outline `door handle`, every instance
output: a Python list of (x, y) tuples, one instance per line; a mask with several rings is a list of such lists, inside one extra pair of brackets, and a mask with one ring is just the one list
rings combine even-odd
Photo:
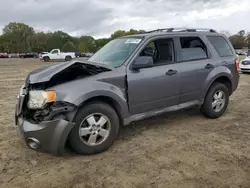
[(172, 75), (176, 74), (177, 72), (178, 71), (174, 70), (171, 69), (167, 71), (166, 74), (167, 75), (171, 76)]
[(214, 67), (215, 66), (211, 64), (207, 64), (205, 67), (206, 69), (210, 69)]

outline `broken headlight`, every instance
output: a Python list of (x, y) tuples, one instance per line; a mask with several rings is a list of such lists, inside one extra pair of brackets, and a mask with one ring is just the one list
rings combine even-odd
[(54, 102), (56, 98), (56, 92), (54, 91), (49, 91), (37, 90), (33, 90), (29, 92), (29, 99), (27, 105), (29, 109), (41, 109), (48, 103)]

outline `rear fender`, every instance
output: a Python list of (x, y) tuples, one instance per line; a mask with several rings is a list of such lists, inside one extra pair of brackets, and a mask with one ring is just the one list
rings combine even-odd
[(218, 78), (222, 77), (226, 77), (231, 83), (233, 86), (233, 77), (231, 72), (227, 67), (221, 66), (219, 67), (218, 67), (211, 71), (207, 77), (207, 78), (203, 87), (202, 94), (201, 98), (204, 99), (208, 91), (211, 86)]

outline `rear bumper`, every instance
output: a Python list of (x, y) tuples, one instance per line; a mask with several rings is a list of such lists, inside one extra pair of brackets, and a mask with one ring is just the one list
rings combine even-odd
[(18, 127), (21, 136), (28, 148), (38, 151), (46, 152), (58, 156), (58, 155), (62, 155), (64, 151), (64, 147), (69, 133), (70, 131), (73, 127), (73, 123), (71, 123), (62, 119), (47, 121), (42, 122), (39, 124), (34, 123), (30, 122), (21, 116), (19, 116), (15, 115), (16, 124)]

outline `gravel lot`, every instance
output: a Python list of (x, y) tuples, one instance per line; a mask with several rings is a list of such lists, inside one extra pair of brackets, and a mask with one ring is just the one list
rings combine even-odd
[(49, 64), (32, 59), (22, 60), (14, 59), (10, 60), (0, 60), (0, 180), (0, 187), (6, 188), (25, 187), (45, 188), (54, 187), (66, 188), (73, 187), (89, 188), (94, 187), (114, 188), (123, 187), (129, 188), (134, 187), (142, 188), (193, 187), (233, 187), (250, 188), (250, 182), (250, 75), (241, 75), (239, 88), (231, 97), (228, 109), (224, 116), (216, 120), (207, 119), (200, 114), (198, 109), (191, 109), (173, 113), (135, 123), (122, 129), (118, 139), (108, 151), (94, 156), (80, 156), (66, 150), (64, 157), (55, 157), (49, 154), (40, 153), (27, 149), (21, 141), (14, 123), (14, 107), (18, 91), (26, 76), (32, 70)]

